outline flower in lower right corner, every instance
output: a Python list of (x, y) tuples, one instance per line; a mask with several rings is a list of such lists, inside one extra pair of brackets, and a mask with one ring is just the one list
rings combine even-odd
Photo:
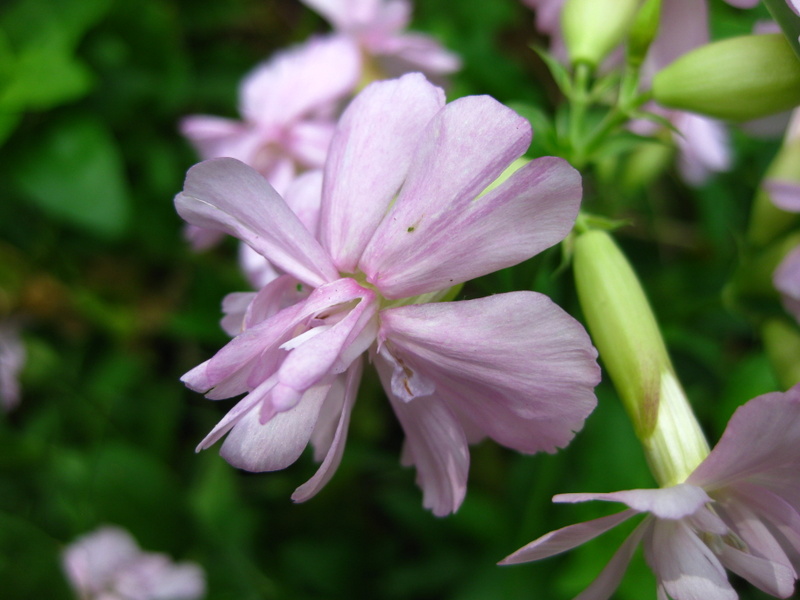
[(606, 600), (614, 593), (637, 546), (642, 543), (647, 563), (656, 575), (659, 600), (735, 600), (738, 596), (726, 577), (726, 568), (772, 596), (782, 598), (792, 597), (800, 568), (800, 384), (785, 392), (769, 393), (752, 399), (735, 412), (717, 445), (684, 482), (667, 488), (631, 490), (609, 493), (563, 494), (554, 497), (555, 502), (611, 501), (626, 504), (628, 509), (605, 517), (555, 530), (528, 544), (500, 562), (505, 565), (534, 561), (561, 553), (583, 544), (638, 514), (646, 514), (595, 581), (577, 597), (581, 600)]

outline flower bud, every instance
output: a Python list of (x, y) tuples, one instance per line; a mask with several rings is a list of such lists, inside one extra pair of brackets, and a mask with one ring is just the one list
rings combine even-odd
[(736, 37), (702, 46), (684, 55), (656, 74), (652, 89), (654, 99), (663, 106), (695, 112), (717, 118), (735, 120), (749, 120), (784, 111), (800, 104), (800, 63), (782, 34), (767, 34)]
[(628, 64), (636, 68), (640, 67), (644, 60), (650, 46), (657, 34), (660, 20), (661, 0), (646, 0), (642, 6), (638, 11), (633, 21), (628, 39), (627, 58)]
[(596, 68), (610, 52), (623, 41), (633, 20), (640, 2), (639, 0), (567, 0), (562, 13), (562, 25), (565, 43), (572, 63), (586, 63)]
[(652, 311), (636, 276), (627, 260), (610, 236), (604, 231), (594, 230), (578, 235), (574, 250), (574, 270), (579, 299), (596, 347), (644, 447), (651, 470), (660, 485), (667, 486), (682, 482), (709, 453), (708, 445), (676, 377)]

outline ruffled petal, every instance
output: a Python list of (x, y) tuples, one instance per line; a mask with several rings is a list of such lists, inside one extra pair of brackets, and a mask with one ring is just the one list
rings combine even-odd
[(597, 537), (636, 515), (634, 510), (624, 510), (618, 513), (581, 523), (570, 525), (550, 532), (531, 542), (502, 560), (497, 564), (506, 565), (524, 563), (550, 557), (573, 549)]
[(221, 230), (243, 240), (277, 267), (314, 287), (338, 278), (338, 273), (327, 254), (266, 180), (253, 169), (236, 160), (221, 158), (207, 161), (194, 166), (188, 171), (184, 191), (176, 196), (175, 205), (180, 215), (189, 223), (202, 227)]
[(354, 273), (362, 252), (398, 191), (406, 175), (423, 128), (445, 104), (443, 91), (429, 83), (421, 74), (410, 74), (396, 80), (373, 83), (358, 95), (343, 114), (330, 147), (325, 169), (320, 235), (339, 269), (346, 273)]
[(221, 325), (224, 331), (229, 335), (233, 337), (242, 332), (245, 327), (244, 322), (245, 314), (252, 301), (256, 296), (256, 292), (237, 292), (226, 295), (223, 299), (222, 304), (222, 309), (224, 316), (221, 321)]
[(702, 488), (686, 484), (680, 484), (667, 488), (629, 490), (607, 493), (583, 493), (561, 494), (554, 497), (554, 502), (581, 502), (597, 500), (623, 503), (638, 512), (648, 512), (661, 519), (676, 520), (692, 515), (712, 500)]
[(736, 410), (720, 440), (708, 456), (687, 479), (688, 483), (703, 487), (708, 491), (744, 481), (761, 485), (775, 492), (789, 502), (796, 508), (800, 507), (800, 480), (797, 476), (800, 459), (800, 384), (784, 393), (776, 392), (756, 397)]
[[(318, 493), (331, 478), (341, 462), (351, 414), (354, 404), (363, 369), (363, 360), (359, 357), (348, 369), (345, 374), (338, 377), (326, 399), (323, 411), (330, 402), (339, 409), (339, 415), (332, 438), (328, 442), (328, 448), (323, 461), (316, 473), (307, 482), (296, 489), (292, 496), (292, 500), (296, 502), (304, 502)], [(313, 434), (312, 441), (315, 445), (315, 455), (318, 451), (316, 439), (319, 422)], [(335, 394), (335, 398), (330, 397)]]
[(417, 398), (409, 402), (396, 397), (391, 390), (391, 378), (392, 368), (381, 356), (375, 356), (373, 360), (389, 400), (406, 436), (403, 454), (403, 464), (416, 467), (417, 481), (423, 492), (423, 505), (437, 516), (444, 516), (456, 511), (463, 501), (466, 491), (469, 462), (468, 444), (460, 424), (444, 402), (435, 397)]
[[(580, 206), (581, 194), (580, 176), (567, 162), (558, 158), (546, 157), (535, 160), (518, 170), (503, 184), (480, 198), (474, 199), (485, 180), (448, 204), (448, 193), (444, 190), (414, 192), (414, 187), (403, 189), (394, 208), (384, 221), (366, 250), (360, 267), (387, 298), (402, 298), (439, 290), (520, 263), (563, 239), (572, 228)], [(415, 203), (411, 197), (425, 200), (424, 204)], [(469, 165), (469, 156), (465, 156), (462, 165)], [(445, 168), (433, 172), (445, 174)]]
[(240, 109), (246, 120), (256, 123), (263, 129), (284, 127), (303, 117), (311, 116), (320, 112), (329, 112), (333, 104), (354, 90), (360, 76), (361, 60), (357, 46), (346, 37), (332, 35), (313, 38), (307, 42), (277, 54), (268, 61), (257, 67), (243, 80), (240, 90), (241, 105)]
[(296, 461), (307, 446), (322, 404), (330, 388), (330, 384), (313, 387), (305, 392), (299, 402), (291, 409), (277, 414), (263, 425), (260, 420), (260, 411), (253, 408), (247, 412), (238, 420), (229, 433), (220, 450), (220, 455), (235, 467), (254, 472), (273, 471), (283, 469)]
[(335, 124), (332, 120), (327, 122), (313, 121), (306, 121), (296, 124), (291, 130), (287, 144), (289, 152), (299, 164), (306, 168), (318, 169), (324, 166), (331, 140), (335, 130)]
[(682, 520), (655, 520), (646, 534), (644, 544), (645, 558), (657, 577), (658, 584), (664, 588), (670, 597), (680, 600), (737, 600), (738, 596), (728, 581), (724, 568), (714, 554)]
[(601, 379), (595, 350), (582, 326), (545, 296), (532, 292), (515, 292), (466, 301), (408, 306), (382, 310), (379, 340), (411, 371), (434, 383), (433, 396), (445, 399), (449, 407), (472, 431), (479, 430), (504, 445), (525, 452), (554, 451), (568, 443), (597, 403), (592, 389)]

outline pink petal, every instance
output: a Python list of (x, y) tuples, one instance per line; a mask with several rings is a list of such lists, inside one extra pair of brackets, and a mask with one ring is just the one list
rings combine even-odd
[(679, 160), (679, 168), (683, 177), (688, 183), (698, 185), (703, 183), (714, 173), (729, 170), (731, 163), (730, 142), (727, 131), (721, 122), (695, 114), (676, 111), (671, 120), (681, 134), (674, 137), (680, 153)]
[[(502, 185), (476, 200), (477, 192), (495, 173), (479, 182), (476, 187), (465, 187), (455, 195), (445, 190), (419, 190), (409, 181), (394, 206), (365, 251), (360, 267), (368, 276), (368, 281), (380, 289), (385, 298), (401, 298), (439, 290), (520, 263), (563, 239), (571, 230), (580, 205), (581, 187), (579, 174), (561, 158), (545, 157), (531, 162), (515, 173)], [(431, 180), (446, 175), (446, 167), (441, 167), (431, 174)], [(469, 165), (469, 156), (464, 156), (462, 167)], [(438, 181), (443, 188), (450, 184)]]
[(290, 351), (278, 370), (278, 383), (272, 399), (276, 411), (284, 410), (295, 403), (294, 398), (329, 374), (336, 374), (344, 372), (350, 364), (372, 344), (377, 334), (377, 316), (378, 307), (374, 293), (359, 286), (352, 280), (341, 280), (343, 284), (352, 283), (353, 294), (360, 294), (356, 305), (349, 310), (344, 318)]
[(25, 364), (27, 355), (25, 347), (20, 336), (19, 326), (12, 320), (0, 321), (0, 407), (7, 411), (16, 407), (20, 401), (21, 393), (19, 378), (21, 372)]
[(336, 30), (346, 30), (361, 26), (374, 20), (377, 16), (384, 0), (301, 0), (305, 4), (317, 12), (330, 22)]
[(351, 92), (358, 82), (361, 70), (361, 59), (357, 47), (348, 39), (342, 36), (314, 37), (307, 42), (279, 53), (252, 71), (242, 82), (240, 91), (241, 103), (240, 109), (246, 120), (256, 123), (263, 129), (286, 126), (303, 117), (312, 116), (319, 112), (330, 112), (333, 104)]
[(435, 384), (434, 397), (444, 398), (451, 410), (467, 423), (470, 431), (480, 430), (500, 443), (523, 452), (554, 451), (568, 443), (596, 404), (593, 388), (601, 378), (595, 351), (582, 326), (545, 296), (531, 292), (515, 292), (466, 301), (408, 306), (382, 310), (380, 338), (396, 358)]
[(720, 440), (708, 456), (688, 478), (686, 482), (703, 487), (708, 491), (744, 481), (762, 485), (778, 494), (798, 508), (800, 504), (800, 481), (797, 476), (797, 466), (800, 462), (800, 384), (784, 393), (775, 392), (756, 397), (736, 410)]
[(645, 70), (648, 81), (654, 72), (661, 70), (680, 56), (695, 48), (708, 43), (709, 39), (708, 16), (708, 8), (705, 2), (698, 2), (694, 0), (669, 0), (662, 3), (661, 15), (658, 35), (649, 48)]
[(648, 512), (661, 519), (677, 520), (694, 514), (712, 500), (702, 488), (686, 484), (680, 484), (669, 488), (627, 490), (609, 493), (585, 493), (561, 494), (554, 497), (554, 502), (582, 502), (596, 500), (624, 503), (632, 509), (638, 512)]
[(290, 187), (286, 190), (284, 197), (287, 204), (311, 234), (316, 238), (318, 231), (321, 206), (322, 185), (323, 175), (321, 170), (314, 170), (305, 173), (296, 178)]
[(593, 581), (591, 585), (575, 598), (575, 600), (606, 600), (611, 597), (618, 587), (635, 551), (643, 537), (653, 525), (651, 519), (645, 519), (628, 537), (620, 547), (598, 577)]
[(396, 80), (373, 83), (356, 97), (342, 116), (330, 147), (325, 172), (320, 229), (321, 238), (340, 270), (345, 273), (354, 273), (360, 256), (404, 180), (419, 138), (426, 124), (445, 103), (442, 90), (430, 84), (419, 74), (411, 74)]
[(800, 512), (779, 496), (762, 487), (749, 484), (738, 484), (733, 487), (725, 490), (726, 494), (732, 495), (736, 501), (746, 506), (756, 514), (785, 540), (783, 548), (790, 557), (796, 569), (800, 569)]
[(766, 593), (779, 598), (788, 598), (794, 594), (796, 574), (790, 566), (759, 557), (742, 551), (723, 543), (717, 553), (724, 566)]
[(502, 560), (497, 564), (506, 565), (524, 563), (550, 557), (573, 549), (595, 538), (634, 516), (635, 512), (631, 510), (625, 510), (614, 514), (585, 522), (571, 525), (550, 532), (531, 542)]
[(715, 555), (682, 520), (655, 520), (644, 541), (645, 556), (648, 563), (656, 575), (658, 582), (670, 596), (679, 600), (737, 600), (738, 596), (729, 583), (724, 569)]
[[(296, 502), (304, 502), (320, 491), (331, 478), (340, 464), (344, 449), (352, 409), (355, 403), (356, 396), (363, 369), (363, 361), (359, 358), (350, 366), (346, 372), (338, 378), (323, 406), (323, 411), (328, 403), (331, 402), (330, 394), (336, 393), (341, 397), (334, 400), (333, 404), (341, 408), (333, 437), (330, 441), (325, 457), (316, 473), (307, 482), (296, 489), (292, 496), (292, 500)], [(317, 435), (316, 429), (312, 438), (312, 443)]]
[(429, 76), (444, 75), (455, 72), (461, 68), (461, 61), (458, 55), (445, 49), (438, 41), (427, 35), (415, 33), (404, 33), (383, 39), (378, 47), (373, 46), (370, 50), (376, 56), (383, 72), (389, 77), (396, 77), (409, 72), (420, 71)]
[(281, 274), (270, 264), (268, 260), (245, 243), (239, 243), (239, 264), (245, 276), (254, 289), (260, 289), (267, 285), (274, 280)]
[(273, 471), (283, 469), (296, 461), (307, 446), (321, 407), (330, 387), (330, 384), (313, 387), (306, 392), (294, 408), (277, 414), (265, 424), (261, 424), (259, 410), (252, 409), (238, 420), (229, 433), (220, 450), (220, 455), (235, 467), (254, 472)]
[(180, 215), (191, 224), (203, 227), (219, 229), (243, 240), (279, 268), (314, 287), (338, 278), (338, 273), (325, 252), (266, 180), (253, 169), (234, 159), (221, 158), (207, 161), (194, 166), (188, 171), (184, 191), (176, 196), (175, 205)]
[(243, 331), (245, 314), (252, 301), (256, 296), (256, 292), (240, 292), (226, 295), (222, 303), (222, 309), (225, 316), (221, 321), (221, 325), (224, 331), (229, 335), (233, 337), (237, 335)]
[(130, 534), (118, 527), (105, 526), (78, 539), (67, 547), (62, 556), (62, 560), (65, 572), (75, 588), (82, 596), (94, 593), (109, 585), (118, 571), (142, 553), (136, 542)]
[(249, 164), (253, 161), (255, 155), (264, 142), (262, 135), (256, 130), (241, 122), (213, 116), (196, 115), (183, 118), (180, 123), (180, 131), (192, 144), (202, 159), (225, 157), (235, 158)]
[(800, 246), (798, 246), (787, 255), (781, 262), (773, 275), (773, 282), (776, 289), (781, 293), (781, 297), (785, 310), (791, 314), (800, 322)]
[(445, 403), (434, 397), (417, 398), (409, 402), (397, 398), (391, 391), (391, 368), (379, 355), (374, 360), (385, 391), (405, 434), (404, 457), (403, 464), (416, 466), (417, 472), (417, 482), (423, 491), (423, 505), (437, 516), (444, 516), (457, 510), (462, 503), (466, 490), (469, 461), (468, 445), (460, 424)]
[(314, 169), (318, 169), (324, 166), (331, 140), (335, 130), (335, 124), (332, 120), (327, 122), (311, 121), (306, 121), (297, 124), (292, 128), (288, 142), (288, 151), (303, 167)]
[(800, 182), (794, 181), (769, 179), (763, 184), (772, 201), (777, 207), (790, 212), (800, 212)]

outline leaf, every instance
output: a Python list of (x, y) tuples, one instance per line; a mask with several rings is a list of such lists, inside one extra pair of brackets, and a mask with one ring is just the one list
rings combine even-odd
[(116, 143), (110, 133), (100, 122), (84, 117), (71, 120), (63, 120), (50, 129), (38, 143), (28, 147), (13, 175), (14, 182), (26, 196), (54, 219), (75, 225), (101, 236), (116, 238), (124, 232), (129, 222), (130, 212), (127, 184), (124, 178), (122, 160)]

